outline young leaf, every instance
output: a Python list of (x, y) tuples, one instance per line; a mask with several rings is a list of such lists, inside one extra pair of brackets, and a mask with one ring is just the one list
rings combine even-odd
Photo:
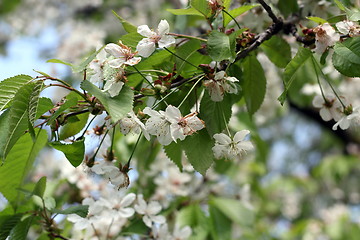
[(360, 37), (353, 37), (355, 38), (350, 38), (343, 42), (337, 42), (334, 47), (334, 53), (332, 58), (334, 67), (341, 73), (346, 76), (351, 77), (360, 77)]
[(40, 97), (39, 99), (40, 92), (42, 91), (44, 85), (43, 81), (37, 81), (35, 84), (35, 86), (32, 93), (31, 93), (29, 105), (29, 120), (32, 125), (33, 125), (36, 119), (37, 119), (36, 116), (38, 109), (39, 101)]
[(85, 149), (85, 145), (84, 144), (85, 138), (83, 138), (80, 140), (75, 141), (70, 144), (66, 144), (59, 142), (50, 142), (49, 145), (54, 148), (60, 151), (62, 151), (71, 164), (75, 167), (79, 166), (82, 162), (84, 158)]
[(214, 30), (209, 35), (208, 41), (207, 42), (207, 46), (208, 52), (211, 58), (215, 61), (220, 61), (228, 59), (228, 60), (233, 61), (234, 61), (236, 52), (231, 50), (234, 49), (235, 45), (235, 41), (232, 41), (229, 36), (224, 33)]
[(298, 6), (297, 0), (279, 0), (278, 5), (278, 7), (281, 13), (287, 18), (290, 14), (298, 12), (299, 7)]
[(88, 212), (89, 205), (79, 205), (77, 206), (73, 206), (63, 210), (55, 209), (52, 210), (52, 212), (62, 214), (76, 214), (80, 216), (81, 217), (85, 218), (87, 216)]
[(215, 207), (211, 205), (209, 206), (210, 220), (210, 228), (211, 234), (214, 240), (226, 240), (231, 239), (231, 235), (232, 223), (230, 219), (223, 214), (220, 210)]
[(246, 57), (242, 63), (243, 71), (243, 77), (244, 81), (242, 85), (243, 93), (246, 103), (247, 108), (250, 115), (254, 114), (260, 107), (264, 99), (266, 90), (266, 80), (262, 66), (254, 55), (250, 55)]
[(133, 97), (134, 93), (129, 87), (125, 85), (117, 96), (111, 98), (107, 93), (103, 92), (97, 87), (88, 81), (83, 81), (81, 84), (81, 88), (87, 91), (97, 98), (103, 105), (111, 117), (113, 122), (116, 122), (127, 115), (132, 109), (133, 101)]
[(120, 21), (125, 31), (129, 33), (133, 32), (137, 32), (137, 27), (133, 25), (121, 17), (114, 11), (112, 9), (112, 12)]
[(36, 135), (37, 137), (34, 143), (30, 135), (31, 134), (26, 134), (21, 137), (20, 138), (13, 147), (7, 156), (4, 164), (0, 168), (0, 174), (2, 181), (0, 181), (0, 188), (2, 193), (10, 203), (14, 206), (16, 206), (16, 202), (19, 198), (18, 195), (19, 193), (17, 189), (21, 188), (23, 181), (31, 167), (33, 166), (33, 163), (38, 153), (45, 145), (47, 141), (47, 134), (46, 130), (36, 130)]
[(32, 195), (35, 195), (40, 197), (41, 198), (43, 197), (46, 187), (46, 177), (44, 176), (40, 178), (36, 184), (34, 189), (32, 193)]
[(284, 73), (283, 78), (284, 86), (284, 90), (280, 97), (278, 99), (282, 105), (283, 105), (286, 99), (287, 94), (288, 90), (291, 85), (293, 80), (294, 80), (295, 73), (300, 69), (309, 58), (312, 54), (312, 53), (309, 49), (305, 48), (300, 48), (295, 56), (289, 63), (286, 67)]
[(211, 10), (210, 10), (208, 1), (206, 0), (191, 0), (190, 4), (191, 6), (192, 7), (201, 13), (207, 18), (211, 14)]
[(273, 37), (266, 41), (261, 44), (261, 48), (265, 53), (271, 62), (273, 62), (277, 67), (281, 68), (285, 68), (287, 64), (291, 61), (291, 51), (290, 46), (282, 37), (274, 36)]
[(312, 16), (310, 17), (305, 17), (308, 19), (318, 24), (323, 24), (327, 22), (328, 21), (319, 17), (316, 17)]
[(212, 136), (216, 133), (219, 133), (226, 128), (226, 124), (227, 124), (230, 118), (232, 113), (231, 109), (232, 105), (231, 96), (230, 94), (225, 95), (223, 101), (217, 102), (212, 101), (207, 91), (206, 90), (200, 104), (200, 117), (205, 123), (206, 128), (210, 136)]
[(58, 63), (72, 67), (73, 67), (73, 64), (63, 61), (59, 59), (50, 59), (45, 62), (50, 63)]
[(54, 107), (54, 106), (50, 98), (42, 97), (40, 98), (39, 99), (38, 104), (37, 111), (35, 119), (39, 119), (41, 116), (41, 115), (45, 113)]
[[(244, 5), (240, 7), (233, 9), (227, 12), (234, 18), (235, 18), (250, 10), (255, 7), (260, 6), (260, 4), (250, 4), (248, 5)], [(223, 22), (225, 27), (230, 23), (232, 19), (228, 14), (224, 13), (223, 14)]]
[(341, 1), (337, 0), (334, 0), (336, 4), (340, 10), (345, 11), (346, 9), (346, 8)]
[(29, 99), (34, 87), (34, 83), (29, 83), (20, 88), (13, 99), (11, 107), (9, 111), (9, 118), (12, 120), (9, 123), (8, 131), (2, 133), (2, 138), (6, 138), (5, 141), (1, 141), (2, 145), (0, 145), (0, 158), (5, 159), (7, 154), (16, 142), (25, 132), (28, 128), (28, 113)]
[(181, 144), (173, 142), (170, 145), (164, 146), (163, 147), (166, 154), (168, 158), (174, 162), (178, 167), (180, 170), (181, 172), (182, 170), (182, 151)]
[(214, 157), (212, 151), (214, 141), (209, 136), (205, 129), (204, 129), (196, 133), (191, 136), (188, 136), (185, 140), (181, 142), (181, 145), (184, 150), (188, 160), (194, 168), (195, 170), (204, 175), (213, 162)]
[(199, 11), (194, 8), (190, 8), (192, 7), (184, 9), (167, 9), (165, 10), (175, 15), (188, 15), (203, 16), (203, 14), (199, 12)]
[(24, 85), (32, 80), (32, 77), (31, 77), (27, 75), (16, 75), (18, 76), (11, 77), (4, 80), (0, 82), (0, 111), (1, 111), (5, 108), (6, 108), (9, 103), (13, 98), (19, 89)]
[(213, 198), (209, 201), (209, 205), (213, 206), (220, 210), (223, 214), (233, 221), (243, 226), (251, 226), (255, 220), (255, 216), (253, 211), (245, 207), (239, 200), (225, 198), (215, 197), (217, 198)]

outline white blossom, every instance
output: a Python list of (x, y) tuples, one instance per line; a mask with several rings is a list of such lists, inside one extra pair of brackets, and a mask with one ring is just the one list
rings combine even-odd
[(138, 197), (137, 202), (134, 207), (137, 213), (144, 215), (142, 219), (146, 226), (150, 227), (151, 228), (153, 223), (156, 223), (161, 224), (165, 223), (165, 217), (161, 215), (158, 215), (161, 210), (161, 206), (158, 202), (154, 201), (152, 201), (148, 203), (143, 199), (143, 195), (139, 193)]
[(103, 73), (103, 68), (107, 60), (106, 56), (106, 52), (103, 50), (101, 50), (97, 55), (95, 59), (90, 62), (89, 67), (89, 68), (93, 70), (93, 74), (90, 78), (89, 81), (95, 84), (96, 84), (103, 81), (104, 78)]
[(111, 97), (114, 97), (118, 95), (122, 88), (124, 84), (124, 76), (125, 72), (124, 69), (120, 68), (119, 68), (117, 73), (110, 79), (106, 81), (103, 91), (106, 92), (108, 92)]
[(213, 79), (211, 79), (204, 81), (204, 86), (208, 89), (209, 93), (210, 96), (213, 101), (218, 102), (223, 100), (224, 93), (231, 93), (236, 94), (238, 91), (235, 82), (236, 82), (240, 81), (234, 77), (227, 77), (225, 71), (220, 71), (215, 74), (215, 75)]
[(146, 129), (149, 134), (157, 136), (159, 143), (163, 145), (169, 145), (172, 141), (172, 139), (170, 131), (170, 127), (171, 123), (167, 118), (164, 111), (155, 111), (148, 107), (147, 107), (142, 111), (146, 114), (150, 116), (150, 118), (146, 121), (145, 126)]
[(196, 113), (187, 114), (184, 118), (181, 114), (180, 110), (177, 108), (173, 106), (169, 105), (166, 109), (166, 115), (167, 119), (171, 122), (170, 129), (172, 139), (176, 142), (177, 139), (184, 140), (187, 135), (190, 135), (194, 133), (199, 130), (203, 129), (205, 126), (204, 122), (196, 116), (198, 114)]
[(132, 110), (131, 112), (128, 113), (126, 117), (119, 120), (120, 131), (125, 135), (129, 133), (129, 132), (133, 132), (137, 134), (139, 134), (141, 130), (148, 141), (150, 138), (149, 134), (146, 130), (145, 126), (135, 114)]
[(110, 43), (105, 46), (105, 51), (115, 57), (115, 59), (109, 61), (109, 65), (113, 68), (119, 68), (123, 66), (124, 65), (128, 65), (132, 66), (135, 65), (141, 61), (141, 57), (136, 57), (134, 56), (138, 53), (137, 52), (133, 53), (131, 50), (131, 48), (125, 45), (120, 41), (119, 40), (119, 44)]
[(165, 20), (161, 20), (158, 26), (158, 27), (157, 31), (150, 30), (150, 28), (146, 25), (142, 25), (137, 28), (137, 32), (141, 35), (146, 37), (139, 42), (136, 49), (139, 53), (139, 55), (144, 57), (148, 57), (154, 52), (156, 48), (156, 44), (157, 44), (159, 48), (169, 47), (170, 46), (175, 43), (175, 38), (166, 34), (170, 33), (169, 32), (169, 25), (167, 21)]
[(334, 45), (336, 42), (340, 40), (340, 36), (335, 30), (329, 23), (325, 23), (323, 24), (318, 26), (314, 28), (314, 32), (316, 33), (315, 40), (315, 52), (319, 54), (321, 54), (326, 51), (327, 48)]
[(348, 129), (351, 125), (359, 126), (360, 124), (360, 107), (357, 107), (353, 109), (351, 114), (347, 115), (345, 115), (339, 120), (337, 122), (332, 128), (333, 130), (337, 130), (338, 125), (342, 130)]
[(120, 188), (129, 184), (129, 179), (126, 173), (123, 172), (111, 162), (109, 161), (104, 160), (95, 164), (91, 169), (91, 170), (97, 174), (104, 175), (104, 177), (109, 179), (110, 182), (114, 185), (119, 187)]
[(249, 130), (242, 130), (238, 132), (237, 132), (232, 140), (232, 138), (231, 138), (227, 135), (223, 133), (216, 134), (213, 136), (215, 140), (215, 145), (212, 149), (215, 157), (216, 158), (218, 159), (223, 157), (228, 159), (232, 159), (236, 157), (237, 156), (241, 156), (245, 151), (253, 149), (253, 145), (250, 141), (244, 140), (245, 138), (250, 132)]
[(314, 98), (312, 103), (314, 107), (319, 108), (321, 108), (320, 109), (319, 113), (323, 120), (325, 121), (329, 121), (333, 118), (336, 122), (337, 121), (341, 118), (341, 110), (340, 112), (341, 105), (340, 103), (335, 96), (331, 95), (326, 96), (326, 102), (324, 99), (321, 95), (316, 95)]
[(343, 35), (348, 35), (348, 33), (350, 37), (359, 36), (360, 34), (360, 26), (351, 21), (343, 20), (345, 21), (343, 21), (336, 23), (336, 27), (340, 33), (345, 34)]

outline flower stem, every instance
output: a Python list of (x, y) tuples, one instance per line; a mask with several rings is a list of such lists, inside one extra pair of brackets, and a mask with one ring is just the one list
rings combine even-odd
[(137, 72), (138, 73), (142, 76), (144, 80), (148, 82), (151, 87), (154, 88), (153, 84), (144, 76), (142, 72), (141, 72), (134, 66), (132, 66)]
[(106, 135), (108, 134), (109, 130), (107, 130), (104, 135), (99, 144), (99, 146), (96, 151), (94, 155), (95, 158), (96, 156), (99, 151), (102, 144), (105, 139)]
[(222, 112), (223, 118), (226, 128), (227, 132), (229, 136), (230, 138), (231, 136), (231, 134), (226, 120), (225, 115), (223, 110)]
[(197, 66), (196, 66), (190, 62), (176, 54), (168, 49), (169, 48), (164, 47), (164, 49), (178, 58), (189, 64), (194, 67), (200, 70), (202, 69), (200, 68)]
[(224, 9), (222, 11), (230, 17), (235, 23), (240, 30), (241, 28), (241, 27), (234, 17)]
[(187, 94), (179, 105), (178, 107), (179, 109), (188, 97), (197, 84), (205, 77), (203, 76), (199, 78), (196, 82), (191, 88)]
[(136, 149), (142, 135), (142, 131), (139, 135), (139, 136), (136, 142), (132, 152), (126, 165), (129, 166), (130, 166), (130, 163), (134, 153)]
[(98, 115), (94, 115), (94, 117), (90, 120), (88, 124), (85, 128), (83, 133), (82, 134), (79, 139), (81, 139), (85, 134), (87, 130), (90, 126), (91, 124), (97, 116)]

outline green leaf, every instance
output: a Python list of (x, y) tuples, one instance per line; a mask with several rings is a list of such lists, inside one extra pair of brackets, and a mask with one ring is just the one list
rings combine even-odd
[(357, 10), (348, 10), (347, 13), (348, 17), (350, 21), (359, 21), (360, 19), (360, 12)]
[(68, 118), (67, 119), (67, 123), (63, 126), (61, 127), (59, 136), (59, 140), (63, 140), (75, 135), (81, 131), (85, 126), (88, 120), (89, 114), (91, 113), (87, 112), (76, 116), (72, 116)]
[(42, 81), (37, 81), (35, 84), (35, 86), (32, 93), (31, 93), (29, 105), (29, 120), (32, 125), (33, 125), (36, 119), (37, 119), (36, 116), (38, 110), (39, 102), (39, 96), (41, 91), (42, 91), (44, 84), (44, 82)]
[(209, 136), (205, 129), (204, 129), (186, 138), (181, 143), (181, 145), (184, 150), (188, 160), (194, 168), (195, 170), (204, 175), (213, 162), (214, 158), (212, 151), (214, 141)]
[(75, 141), (70, 144), (66, 144), (59, 142), (50, 142), (49, 145), (54, 148), (60, 151), (62, 151), (71, 164), (75, 167), (79, 166), (82, 162), (84, 158), (85, 149), (85, 145), (84, 144), (85, 138), (83, 138), (80, 140)]
[(81, 84), (81, 88), (87, 91), (97, 98), (103, 105), (111, 117), (113, 122), (116, 122), (128, 114), (132, 109), (134, 92), (127, 86), (125, 84), (122, 89), (118, 95), (112, 98), (107, 93), (103, 92), (97, 87), (88, 81), (83, 81)]
[(243, 93), (246, 103), (247, 109), (250, 115), (254, 114), (260, 107), (264, 99), (266, 90), (266, 80), (262, 66), (254, 55), (248, 55), (242, 63), (243, 71), (243, 77), (244, 81), (242, 85)]
[(164, 146), (163, 147), (166, 154), (168, 158), (174, 162), (178, 167), (180, 170), (181, 172), (182, 170), (182, 151), (181, 144), (173, 142), (170, 145)]
[(84, 71), (93, 59), (95, 59), (99, 52), (102, 51), (105, 46), (102, 47), (95, 51), (88, 57), (82, 62), (81, 63), (77, 65), (73, 65), (72, 68), (72, 69), (74, 73), (78, 73)]
[(46, 187), (46, 177), (44, 176), (40, 178), (36, 184), (34, 189), (32, 193), (32, 195), (35, 195), (40, 197), (41, 198), (43, 197)]
[(212, 101), (207, 90), (205, 92), (200, 104), (200, 117), (205, 123), (206, 128), (210, 136), (212, 136), (216, 133), (220, 133), (226, 128), (226, 124), (228, 123), (232, 113), (231, 109), (232, 105), (232, 101), (231, 95), (227, 94), (221, 102), (216, 102)]
[(72, 67), (75, 66), (73, 64), (63, 61), (59, 59), (50, 59), (46, 61), (48, 62), (46, 63), (58, 63)]
[(13, 99), (11, 107), (9, 111), (9, 116), (10, 120), (7, 132), (3, 132), (1, 138), (6, 138), (5, 140), (1, 140), (0, 151), (0, 158), (5, 159), (8, 153), (16, 142), (25, 132), (28, 128), (28, 113), (29, 99), (34, 87), (34, 83), (29, 83), (20, 88)]
[(55, 209), (52, 210), (52, 212), (62, 214), (76, 214), (81, 217), (85, 218), (87, 216), (88, 212), (89, 205), (77, 205), (77, 206), (73, 206), (63, 210)]
[(338, 0), (334, 0), (336, 4), (340, 10), (345, 11), (346, 9), (342, 2)]
[(208, 52), (210, 56), (214, 61), (218, 61), (227, 60), (234, 61), (236, 52), (231, 50), (236, 48), (235, 47), (235, 41), (232, 41), (229, 36), (224, 33), (214, 30), (209, 35), (208, 41), (207, 42), (207, 46)]
[(327, 22), (328, 21), (319, 17), (309, 16), (311, 17), (305, 17), (308, 19), (314, 22), (319, 24), (323, 24)]
[(175, 15), (190, 15), (203, 16), (203, 14), (194, 8), (193, 8), (189, 7), (191, 8), (181, 9), (167, 9), (165, 10)]
[(25, 219), (17, 223), (15, 227), (12, 230), (9, 236), (9, 240), (24, 240), (28, 239), (27, 236), (29, 230), (31, 225), (34, 218), (34, 216), (30, 216)]
[(71, 92), (66, 98), (65, 102), (52, 114), (50, 118), (47, 122), (47, 125), (51, 125), (56, 119), (57, 118), (65, 111), (74, 106), (77, 105), (78, 101), (78, 99), (75, 93), (73, 92)]
[[(235, 18), (252, 9), (252, 8), (260, 6), (260, 4), (251, 4), (247, 5), (244, 5), (240, 7), (233, 9), (227, 12), (234, 18)], [(230, 23), (232, 19), (228, 14), (224, 13), (223, 12), (224, 24), (225, 27)]]
[(5, 219), (3, 220), (1, 225), (0, 226), (0, 240), (6, 240), (9, 235), (11, 231), (20, 221), (23, 215), (23, 213), (19, 213), (19, 214), (12, 215), (1, 217)]
[(0, 168), (0, 174), (2, 181), (0, 181), (0, 191), (13, 206), (15, 205), (18, 198), (19, 193), (17, 189), (21, 188), (24, 179), (27, 175), (28, 171), (32, 168), (34, 160), (38, 153), (45, 145), (47, 141), (47, 134), (46, 130), (36, 130), (37, 137), (34, 143), (30, 135), (31, 134), (26, 134), (21, 137), (20, 138), (13, 147), (7, 156), (4, 164)]
[(231, 239), (231, 237), (232, 221), (227, 217), (221, 211), (215, 207), (211, 205), (209, 206), (210, 220), (210, 228), (211, 234), (214, 240), (226, 240)]
[(205, 215), (198, 204), (192, 204), (182, 208), (178, 213), (176, 217), (176, 222), (181, 226), (179, 227), (188, 226), (193, 227), (204, 224), (207, 224), (207, 219)]
[(16, 75), (18, 76), (11, 77), (4, 80), (0, 82), (0, 111), (4, 110), (10, 102), (14, 97), (19, 89), (24, 85), (32, 80), (32, 77), (31, 77), (27, 75)]
[(54, 106), (50, 98), (42, 97), (40, 98), (39, 99), (38, 104), (37, 111), (35, 119), (39, 119), (41, 116), (41, 115), (45, 113), (54, 107)]
[(291, 49), (289, 44), (281, 37), (277, 36), (273, 36), (273, 37), (266, 41), (261, 44), (261, 48), (265, 53), (271, 62), (273, 62), (277, 67), (281, 68), (285, 68), (287, 64), (291, 61)]
[(213, 206), (220, 210), (223, 214), (233, 221), (243, 226), (250, 226), (254, 223), (255, 217), (254, 212), (251, 210), (245, 207), (241, 201), (233, 199), (214, 197), (209, 201), (209, 205)]
[(134, 49), (135, 49), (139, 41), (143, 39), (145, 37), (136, 32), (132, 32), (127, 34), (126, 34), (121, 37), (120, 39), (124, 45), (126, 45)]
[(360, 37), (353, 37), (355, 38), (350, 38), (343, 42), (337, 42), (334, 47), (334, 53), (332, 58), (334, 67), (341, 73), (346, 76), (351, 77), (360, 77)]
[(137, 27), (133, 25), (121, 17), (114, 11), (112, 9), (112, 13), (118, 18), (122, 25), (125, 31), (129, 33), (133, 32), (137, 32)]
[(192, 7), (204, 15), (206, 18), (210, 16), (211, 12), (210, 7), (209, 9), (209, 4), (207, 0), (191, 0), (190, 4), (191, 6)]
[(312, 55), (312, 53), (309, 49), (305, 48), (300, 48), (295, 56), (289, 63), (286, 67), (283, 76), (284, 87), (284, 91), (278, 99), (282, 105), (283, 105), (286, 99), (287, 94), (288, 90), (292, 83), (294, 79), (294, 77), (296, 73)]
[[(176, 54), (186, 60), (186, 61), (183, 60), (177, 57), (175, 59), (176, 66), (178, 73), (179, 74), (180, 74), (184, 71), (191, 72), (192, 75), (195, 70), (197, 70), (198, 69), (191, 65), (192, 64), (196, 66), (204, 62), (201, 61), (206, 57), (197, 52), (201, 47), (200, 42), (201, 41), (193, 39), (177, 48), (176, 50)], [(199, 60), (197, 61), (195, 63), (195, 60)], [(184, 76), (182, 77), (186, 77), (188, 76)], [(190, 62), (191, 64), (187, 63)], [(199, 57), (200, 54), (200, 59)]]
[(299, 9), (298, 5), (297, 0), (279, 0), (278, 4), (278, 8), (280, 11), (285, 17), (286, 18), (290, 15), (294, 13), (297, 13)]

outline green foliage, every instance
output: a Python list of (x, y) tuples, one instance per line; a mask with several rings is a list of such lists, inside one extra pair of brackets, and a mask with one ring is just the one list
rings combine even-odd
[(137, 32), (137, 27), (133, 25), (121, 17), (114, 11), (112, 9), (112, 13), (118, 18), (122, 25), (125, 31), (129, 33), (133, 32)]
[(230, 36), (216, 30), (213, 30), (209, 35), (208, 41), (207, 42), (207, 46), (208, 52), (210, 56), (214, 61), (218, 61), (227, 60), (234, 61), (236, 56), (235, 49), (236, 41), (235, 43), (235, 38), (231, 38)]
[(255, 217), (254, 212), (243, 205), (243, 203), (238, 200), (218, 197), (215, 197), (210, 200), (209, 204), (214, 207), (215, 207), (220, 210), (223, 214), (233, 221), (243, 226), (250, 226), (254, 223)]
[(313, 17), (308, 17), (306, 18), (318, 24), (323, 24), (327, 22), (328, 21), (319, 17), (315, 17), (311, 16)]
[(16, 205), (19, 198), (19, 193), (17, 189), (21, 188), (24, 179), (27, 175), (28, 171), (32, 168), (35, 158), (39, 152), (45, 145), (47, 141), (47, 134), (45, 130), (37, 130), (36, 135), (36, 140), (34, 143), (30, 135), (31, 134), (26, 134), (21, 137), (20, 138), (13, 147), (7, 156), (4, 164), (0, 168), (0, 174), (2, 181), (0, 181), (0, 192), (6, 197), (8, 201), (14, 205)]
[(134, 93), (129, 87), (125, 85), (117, 96), (111, 98), (107, 93), (103, 92), (97, 87), (88, 81), (83, 81), (81, 84), (81, 88), (87, 91), (97, 98), (104, 106), (107, 111), (111, 117), (113, 122), (116, 122), (127, 115), (132, 109), (133, 99)]
[(181, 9), (167, 9), (167, 11), (175, 15), (188, 15), (203, 16), (203, 14), (194, 8), (190, 7), (191, 8)]
[(210, 229), (212, 238), (215, 240), (226, 240), (231, 239), (232, 221), (223, 213), (217, 208), (211, 205), (209, 206), (210, 220), (210, 224), (211, 228)]
[(300, 48), (295, 56), (289, 63), (286, 67), (284, 73), (283, 77), (284, 87), (285, 88), (283, 92), (279, 98), (278, 99), (282, 105), (283, 105), (286, 99), (287, 93), (294, 79), (295, 74), (304, 64), (312, 55), (311, 51), (308, 49), (304, 48)]
[(52, 212), (62, 214), (76, 214), (81, 217), (85, 218), (88, 214), (88, 210), (89, 206), (87, 205), (76, 205), (78, 206), (74, 206), (64, 209), (65, 210), (53, 209)]
[(41, 116), (41, 115), (45, 113), (54, 107), (52, 102), (51, 99), (44, 97), (40, 97), (38, 101), (37, 112), (35, 118), (35, 119), (39, 119)]
[(231, 95), (227, 94), (224, 97), (223, 101), (219, 102), (215, 102), (211, 100), (209, 93), (206, 90), (200, 104), (200, 117), (205, 123), (206, 129), (211, 137), (216, 133), (222, 132), (226, 127), (230, 119), (232, 112), (231, 107), (233, 103)]
[(66, 111), (70, 108), (78, 104), (78, 98), (75, 92), (70, 92), (68, 96), (64, 99), (65, 101), (51, 116), (47, 122), (47, 125), (51, 125), (62, 113)]
[[(235, 18), (252, 9), (252, 8), (260, 6), (259, 4), (251, 4), (247, 5), (244, 5), (240, 7), (233, 9), (227, 12), (234, 18)], [(232, 19), (228, 14), (224, 13), (223, 14), (223, 23), (225, 28), (229, 23), (230, 23)]]
[(242, 84), (243, 93), (246, 103), (247, 109), (250, 115), (254, 114), (260, 107), (264, 99), (266, 90), (266, 80), (262, 66), (254, 55), (250, 55), (246, 57), (242, 63), (243, 71), (243, 77), (244, 81)]
[(139, 41), (145, 37), (136, 32), (131, 32), (122, 36), (121, 35), (120, 41), (121, 39), (122, 43), (134, 49), (135, 49)]
[(16, 142), (24, 133), (28, 128), (28, 112), (29, 100), (34, 87), (34, 83), (30, 83), (21, 87), (18, 91), (13, 99), (11, 107), (9, 111), (9, 119), (8, 124), (7, 131), (2, 133), (1, 139), (0, 144), (1, 142), (0, 149), (0, 157), (4, 160), (9, 152)]
[(298, 5), (297, 0), (279, 0), (279, 1), (277, 5), (280, 11), (285, 17), (285, 18), (294, 13), (298, 12), (299, 8)]
[(46, 187), (46, 177), (44, 176), (40, 178), (36, 184), (34, 189), (32, 193), (32, 195), (35, 195), (40, 197), (41, 198), (43, 197)]
[(9, 236), (9, 240), (26, 240), (28, 232), (33, 220), (34, 220), (34, 216), (30, 216), (20, 221), (16, 224), (16, 225), (11, 231)]
[(82, 162), (84, 158), (85, 149), (85, 145), (84, 144), (85, 138), (82, 138), (82, 139), (75, 141), (70, 144), (67, 144), (59, 142), (50, 142), (49, 145), (54, 148), (58, 150), (63, 152), (71, 164), (75, 167), (79, 166)]
[(37, 118), (37, 115), (39, 104), (40, 97), (39, 96), (44, 86), (44, 85), (43, 81), (37, 81), (33, 90), (30, 97), (29, 110), (29, 120), (32, 126)]
[(351, 77), (360, 77), (360, 37), (353, 37), (355, 38), (350, 38), (348, 39), (343, 42), (337, 42), (334, 47), (334, 53), (332, 58), (334, 66), (339, 72), (346, 76)]
[(282, 38), (278, 36), (273, 36), (272, 38), (264, 42), (261, 46), (261, 48), (265, 53), (272, 63), (273, 62), (277, 67), (281, 68), (285, 68), (290, 61), (291, 61), (291, 49), (289, 44)]
[(207, 0), (191, 0), (190, 4), (192, 8), (196, 9), (198, 11), (206, 18), (210, 17), (211, 11)]
[(11, 231), (20, 221), (23, 215), (24, 214), (20, 213), (19, 214), (3, 216), (1, 216), (1, 219), (2, 221), (0, 225), (0, 240), (6, 240), (9, 235)]
[(19, 89), (24, 85), (31, 81), (32, 79), (30, 76), (26, 75), (19, 75), (12, 77), (4, 80), (0, 82), (0, 111), (1, 111), (8, 107), (8, 105), (12, 100), (16, 94)]
[(178, 167), (181, 171), (182, 169), (182, 151), (181, 144), (180, 144), (173, 142), (172, 143), (166, 146), (163, 146), (165, 152), (168, 158), (174, 162)]
[(59, 136), (59, 140), (64, 140), (70, 137), (75, 135), (81, 131), (85, 126), (88, 120), (90, 114), (91, 113), (87, 112), (76, 116), (72, 116), (68, 118), (67, 117), (67, 122), (65, 125), (61, 127)]
[(213, 162), (214, 157), (212, 151), (213, 141), (208, 134), (204, 128), (200, 131), (184, 139), (181, 143), (181, 145), (184, 150), (188, 160), (194, 168), (195, 170), (204, 175)]

